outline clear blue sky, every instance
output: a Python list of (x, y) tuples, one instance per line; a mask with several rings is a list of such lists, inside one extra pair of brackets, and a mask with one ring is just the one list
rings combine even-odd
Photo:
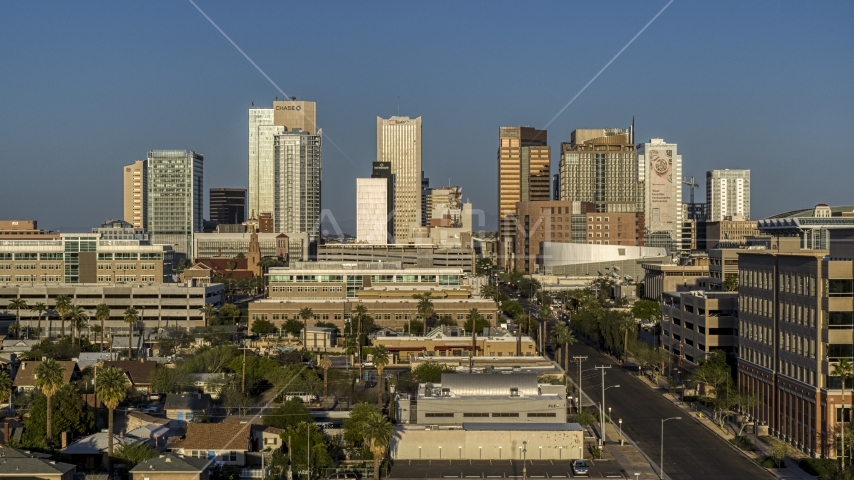
[[(459, 184), (474, 206), (495, 215), (497, 134), (499, 125), (543, 126), (665, 5), (667, 1), (555, 2), (219, 2), (199, 0), (198, 4), (288, 94), (318, 103), (318, 122), (325, 132), (323, 202), (347, 231), (355, 233), (355, 178), (369, 175), (375, 155), (375, 117), (397, 114), (398, 95), (402, 115), (423, 116), (423, 168), (433, 184)], [(247, 111), (251, 103), (268, 106), (279, 93), (187, 2), (55, 2), (4, 2), (0, 8), (0, 218), (38, 219), (42, 227), (70, 231), (90, 228), (122, 215), (122, 167), (153, 149), (192, 149), (205, 154), (205, 187), (247, 187)], [(576, 128), (627, 127), (635, 115), (638, 141), (657, 136), (679, 144), (684, 174), (701, 178), (711, 168), (751, 168), (753, 218), (820, 203), (849, 204), (854, 163), (851, 151), (854, 63), (854, 5), (850, 2), (704, 2), (676, 0), (549, 128), (553, 170), (557, 170), (559, 144)]]

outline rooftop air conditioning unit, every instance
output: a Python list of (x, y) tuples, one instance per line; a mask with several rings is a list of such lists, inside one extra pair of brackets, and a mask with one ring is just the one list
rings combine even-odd
[(520, 397), (518, 388), (511, 388), (510, 391), (510, 396), (513, 397)]
[(442, 388), (441, 391), (441, 396), (444, 397), (450, 397), (450, 389), (448, 388)]

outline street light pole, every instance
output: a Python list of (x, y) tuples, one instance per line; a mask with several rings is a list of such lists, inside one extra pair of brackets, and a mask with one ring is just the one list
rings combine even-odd
[(524, 447), (523, 448), (523, 480), (527, 480), (526, 461), (527, 444), (527, 440), (523, 441), (523, 443)]
[(604, 445), (604, 435), (605, 423), (604, 418), (605, 396), (605, 386), (604, 381), (605, 369), (611, 369), (611, 365), (607, 366), (603, 365), (595, 367), (595, 369), (599, 369), (601, 371), (602, 379), (601, 386), (602, 390), (601, 394), (600, 411), (600, 434), (599, 443), (600, 447)]
[(581, 367), (581, 362), (587, 359), (587, 356), (574, 356), (573, 358), (578, 364), (578, 385), (579, 393), (577, 409), (578, 412), (581, 412), (583, 399), (582, 398), (582, 390)]
[(663, 452), (664, 426), (664, 422), (671, 420), (681, 420), (681, 417), (669, 417), (671, 418), (661, 419), (661, 434), (660, 457), (660, 465), (659, 463), (660, 480), (663, 480), (664, 476), (663, 467)]

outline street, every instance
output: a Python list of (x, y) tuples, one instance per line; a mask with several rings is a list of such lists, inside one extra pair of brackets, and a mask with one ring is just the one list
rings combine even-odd
[[(660, 455), (661, 429), (661, 419), (679, 416), (683, 419), (665, 422), (664, 447), (664, 473), (673, 480), (688, 479), (756, 479), (766, 476), (765, 470), (743, 456), (721, 438), (708, 430), (670, 402), (644, 384), (608, 357), (580, 342), (570, 347), (571, 356), (588, 356), (587, 360), (582, 363), (582, 387), (586, 394), (596, 402), (601, 400), (601, 373), (593, 367), (604, 365), (614, 365), (606, 371), (605, 386), (620, 385), (607, 391), (605, 407), (612, 409), (612, 417), (615, 422), (621, 417), (623, 430), (657, 465)], [(570, 374), (577, 371), (577, 364), (570, 364)], [(573, 376), (577, 383), (577, 373)]]

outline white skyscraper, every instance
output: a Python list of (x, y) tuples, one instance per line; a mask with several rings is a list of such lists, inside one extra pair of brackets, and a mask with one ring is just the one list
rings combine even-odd
[(377, 116), (377, 162), (390, 162), (394, 179), (394, 234), (396, 243), (408, 243), (413, 227), (421, 227), (422, 179), (422, 155), (421, 140), (422, 120), (420, 116), (414, 119), (407, 117), (393, 116), (387, 120)]
[(707, 171), (706, 182), (706, 197), (707, 221), (712, 222), (722, 221), (728, 217), (742, 216), (744, 220), (750, 220), (750, 170), (736, 170), (725, 169)]
[(392, 200), (388, 198), (388, 178), (357, 178), (357, 242), (362, 243), (381, 245), (389, 243), (387, 218), (388, 210), (388, 202)]
[(203, 185), (203, 155), (194, 151), (172, 150), (156, 150), (148, 152), (147, 169), (148, 230), (152, 244), (160, 244), (173, 245), (176, 252), (192, 255), (193, 232), (202, 232), (203, 224), (204, 190)]
[[(248, 160), (249, 172), (248, 211), (257, 217), (264, 213), (271, 214), (277, 232), (312, 232), (319, 217), (320, 207), (320, 131), (316, 136), (316, 102), (289, 100), (277, 101), (273, 102), (273, 108), (249, 108), (248, 125), (249, 129)], [(303, 143), (311, 150), (302, 153), (289, 147)], [(308, 177), (300, 177), (298, 187), (293, 182), (295, 172), (304, 172)], [(294, 134), (295, 138), (283, 139), (278, 145), (277, 137)], [(278, 175), (290, 175), (291, 185)], [(294, 226), (301, 225), (300, 230), (287, 229), (289, 225)], [(315, 182), (317, 186), (316, 192), (312, 189)], [(311, 139), (303, 138), (307, 134)], [(305, 198), (296, 197), (303, 194)]]
[(662, 138), (654, 138), (638, 146), (638, 179), (644, 185), (644, 204), (645, 246), (666, 248), (671, 252), (681, 248), (682, 206), (682, 157), (677, 152), (677, 144), (666, 143)]

